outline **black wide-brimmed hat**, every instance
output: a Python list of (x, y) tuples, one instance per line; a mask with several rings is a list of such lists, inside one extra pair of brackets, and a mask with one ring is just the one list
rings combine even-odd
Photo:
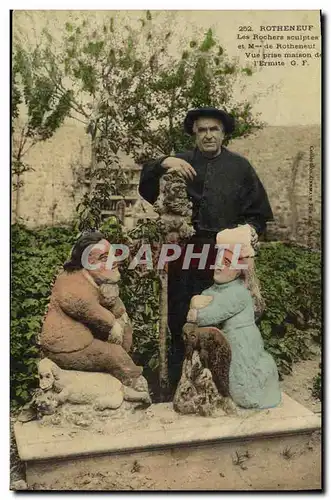
[(233, 117), (226, 112), (213, 107), (201, 107), (195, 109), (189, 110), (184, 121), (184, 131), (190, 135), (193, 135), (193, 127), (194, 123), (198, 118), (203, 117), (208, 117), (215, 118), (221, 121), (224, 127), (225, 134), (231, 134), (235, 127), (235, 122)]

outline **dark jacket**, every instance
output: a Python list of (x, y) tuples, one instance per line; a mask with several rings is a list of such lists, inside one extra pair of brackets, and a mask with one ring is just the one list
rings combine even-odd
[[(272, 220), (273, 216), (267, 195), (263, 186), (254, 169), (245, 158), (222, 147), (221, 153), (216, 158), (207, 158), (197, 149), (175, 155), (191, 164), (197, 173), (193, 181), (187, 180), (187, 192), (193, 203), (192, 221), (197, 233), (202, 232), (216, 233), (223, 229), (237, 226), (238, 224), (249, 223), (261, 234), (265, 229), (267, 220)], [(152, 204), (156, 201), (159, 193), (159, 179), (167, 171), (160, 166), (166, 156), (146, 163), (143, 167), (140, 180), (139, 192), (143, 198)]]

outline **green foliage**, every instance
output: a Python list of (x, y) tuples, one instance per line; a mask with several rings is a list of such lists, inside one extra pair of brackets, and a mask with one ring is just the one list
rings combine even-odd
[(199, 49), (202, 52), (208, 52), (212, 47), (216, 45), (216, 42), (214, 38), (213, 39), (213, 34), (211, 29), (209, 29), (206, 34), (204, 39)]
[(319, 252), (314, 252), (297, 246), (280, 243), (263, 244), (256, 260), (257, 272), (261, 282), (263, 296), (266, 301), (266, 309), (259, 326), (267, 348), (274, 356), (281, 373), (290, 373), (294, 362), (308, 357), (310, 353), (310, 346), (313, 341), (321, 343), (321, 257)]
[(70, 90), (65, 90), (62, 94), (58, 94), (56, 83), (46, 76), (41, 73), (42, 63), (40, 50), (37, 48), (30, 52), (17, 42), (14, 47), (13, 62), (13, 73), (15, 77), (13, 83), (13, 100), (14, 116), (17, 118), (19, 114), (19, 104), (24, 103), (27, 111), (26, 136), (35, 142), (47, 139), (52, 136), (69, 112), (72, 93)]
[[(187, 109), (207, 105), (224, 108), (236, 118), (237, 127), (232, 137), (244, 136), (263, 126), (253, 115), (250, 103), (233, 100), (234, 85), (238, 78), (248, 78), (253, 72), (248, 68), (241, 68), (237, 61), (228, 57), (224, 49), (218, 43), (211, 28), (193, 40), (183, 39), (182, 44), (182, 53), (176, 57), (172, 55), (173, 32), (168, 29), (170, 23), (165, 20), (163, 29), (148, 9), (141, 19), (141, 26), (137, 28), (121, 24), (115, 16), (97, 29), (86, 20), (75, 23), (66, 22), (60, 49), (55, 50), (55, 42), (50, 34), (44, 29), (39, 45), (31, 54), (30, 60), (20, 48), (15, 59), (20, 62), (25, 99), (31, 113), (30, 130), (44, 140), (61, 122), (66, 113), (84, 123), (91, 138), (92, 159), (91, 168), (94, 185), (78, 206), (78, 216), (81, 221), (81, 228), (96, 227), (100, 222), (100, 215), (105, 198), (113, 194), (122, 194), (117, 190), (124, 179), (120, 167), (119, 152), (125, 152), (138, 163), (159, 155), (169, 155), (193, 146), (193, 139), (184, 133), (182, 123)], [(20, 97), (13, 93), (13, 102), (18, 102)], [(45, 112), (50, 113), (51, 117), (45, 121)]]
[[(14, 46), (12, 75), (12, 131), (17, 133), (13, 141), (12, 156), (12, 175), (17, 178), (13, 189), (19, 189), (23, 183), (21, 176), (25, 172), (34, 170), (24, 159), (29, 149), (39, 142), (50, 138), (61, 125), (71, 109), (72, 90), (65, 90), (59, 94), (57, 90), (57, 84), (52, 80), (41, 73), (42, 63), (40, 51), (37, 47), (30, 52), (21, 44), (17, 42)], [(25, 108), (21, 114), (21, 107)], [(22, 119), (18, 125), (18, 118)], [(23, 118), (25, 111), (27, 116)]]
[(29, 398), (29, 391), (35, 385), (36, 373), (36, 360), (38, 356), (37, 337), (40, 331), (44, 315), (49, 301), (53, 279), (69, 255), (75, 234), (69, 228), (49, 228), (32, 231), (16, 223), (12, 228), (12, 278), (11, 303), (11, 399), (18, 404), (26, 402)]
[(18, 84), (19, 72), (18, 67), (14, 65), (13, 69), (12, 70), (12, 87), (11, 94), (12, 116), (12, 131), (14, 128), (14, 123), (17, 118), (18, 118), (19, 114), (19, 107), (22, 102), (22, 96), (20, 90), (19, 92)]

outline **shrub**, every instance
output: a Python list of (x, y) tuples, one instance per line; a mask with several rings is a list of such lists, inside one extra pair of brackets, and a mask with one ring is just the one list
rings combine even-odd
[(67, 258), (74, 240), (74, 234), (71, 228), (58, 228), (54, 227), (32, 231), (16, 223), (12, 228), (11, 242), (12, 246), (12, 260), (11, 264), (12, 272), (11, 295), (11, 335), (10, 339), (11, 357), (11, 399), (18, 404), (26, 402), (29, 398), (29, 391), (36, 383), (36, 359), (39, 353), (37, 338), (50, 297), (52, 282), (59, 269)]
[(281, 243), (262, 244), (261, 249), (256, 259), (257, 273), (261, 281), (262, 293), (266, 301), (266, 309), (259, 325), (266, 347), (276, 360), (280, 373), (291, 373), (292, 364), (298, 360), (307, 358), (310, 353), (310, 347), (312, 340), (321, 343), (321, 257), (319, 252), (315, 252), (293, 245)]

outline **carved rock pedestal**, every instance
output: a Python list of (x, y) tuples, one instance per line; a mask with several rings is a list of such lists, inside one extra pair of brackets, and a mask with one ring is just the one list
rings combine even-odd
[(18, 419), (22, 422), (37, 419), (41, 421), (43, 425), (58, 425), (66, 423), (71, 425), (89, 428), (101, 426), (105, 417), (122, 418), (124, 411), (130, 411), (138, 406), (145, 407), (150, 405), (151, 401), (146, 380), (141, 376), (136, 381), (134, 387), (128, 387), (124, 385), (117, 379), (111, 375), (106, 373), (86, 372), (60, 369), (55, 363), (48, 358), (44, 358), (39, 363), (38, 369), (39, 375), (39, 387), (36, 391), (30, 404), (26, 405)]
[[(312, 441), (312, 433), (320, 429), (320, 417), (284, 394), (279, 407), (268, 410), (238, 410), (237, 415), (222, 415), (214, 417), (180, 414), (174, 411), (171, 403), (155, 404), (144, 410), (126, 412), (122, 417), (114, 418), (110, 410), (104, 410), (103, 426), (96, 429), (67, 424), (56, 425), (46, 425), (39, 421), (14, 424), (19, 456), (26, 466), (26, 481), (29, 489), (58, 490), (210, 490), (253, 490), (308, 489), (321, 487), (321, 471), (319, 445)], [(281, 454), (290, 449), (294, 455), (293, 459), (288, 460)]]
[(183, 414), (195, 414), (205, 416), (209, 416), (224, 415), (224, 413), (232, 414), (236, 414), (236, 406), (232, 401), (230, 397), (224, 397), (220, 395), (215, 384), (211, 371), (207, 368), (203, 368), (198, 351), (194, 351), (191, 359), (185, 359), (183, 364), (182, 375), (176, 390), (173, 402), (173, 406), (176, 411)]

